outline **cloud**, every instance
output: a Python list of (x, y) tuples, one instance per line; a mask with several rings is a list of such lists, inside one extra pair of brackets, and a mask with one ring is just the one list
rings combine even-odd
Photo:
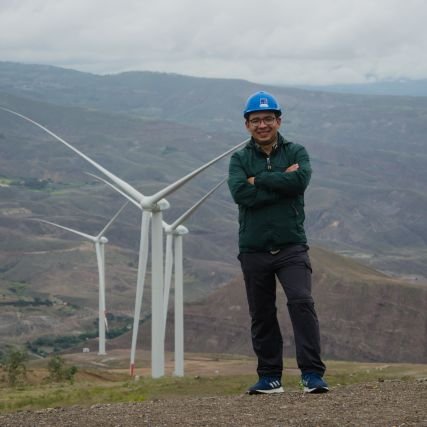
[(298, 0), (266, 0), (262, 3), (248, 0), (207, 0), (202, 2), (194, 0), (124, 0), (120, 2), (113, 0), (3, 0), (0, 4), (0, 58), (5, 61), (50, 64), (103, 74), (131, 70), (152, 70), (201, 76), (241, 78), (259, 82), (281, 84), (316, 84), (366, 81), (369, 75), (379, 79), (398, 78), (427, 78), (427, 30), (425, 24), (427, 16), (427, 3), (423, 0), (346, 0)]

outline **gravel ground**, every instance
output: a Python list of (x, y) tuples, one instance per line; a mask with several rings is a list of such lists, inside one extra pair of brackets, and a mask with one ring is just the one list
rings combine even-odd
[(310, 395), (299, 392), (287, 392), (283, 394), (270, 396), (258, 395), (253, 396), (243, 395), (236, 396), (171, 399), (148, 401), (141, 403), (115, 404), (99, 404), (88, 407), (75, 406), (64, 408), (51, 408), (38, 411), (24, 411), (10, 414), (0, 415), (0, 427), (47, 426), (85, 426), (122, 427), (145, 426), (340, 426), (427, 426), (427, 380), (417, 381), (389, 381), (336, 387), (327, 394)]

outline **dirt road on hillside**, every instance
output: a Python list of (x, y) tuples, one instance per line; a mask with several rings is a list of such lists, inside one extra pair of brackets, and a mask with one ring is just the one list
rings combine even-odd
[(388, 381), (336, 387), (330, 393), (318, 395), (308, 395), (301, 392), (286, 392), (280, 395), (264, 396), (253, 396), (243, 395), (228, 397), (207, 397), (157, 400), (130, 404), (99, 404), (88, 407), (75, 406), (66, 408), (47, 409), (33, 412), (27, 411), (4, 415), (0, 415), (0, 427), (11, 427), (42, 426), (46, 427), (91, 426), (107, 427), (174, 426), (275, 426), (359, 426), (427, 426), (427, 379), (416, 381)]

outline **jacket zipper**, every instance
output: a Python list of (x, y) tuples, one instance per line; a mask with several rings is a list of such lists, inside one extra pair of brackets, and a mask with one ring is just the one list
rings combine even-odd
[[(267, 156), (266, 158), (267, 166), (267, 170), (269, 170), (269, 172), (272, 168), (270, 157), (271, 156)], [(291, 205), (295, 212), (296, 216), (299, 216), (299, 213), (297, 209), (293, 203), (292, 205)]]

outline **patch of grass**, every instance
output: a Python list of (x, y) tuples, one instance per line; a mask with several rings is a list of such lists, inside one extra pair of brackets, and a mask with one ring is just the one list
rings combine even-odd
[(8, 187), (9, 186), (13, 184), (13, 180), (5, 177), (0, 177), (0, 186)]
[(9, 291), (15, 294), (16, 296), (21, 297), (25, 296), (27, 292), (28, 288), (27, 283), (24, 281), (18, 281), (20, 282), (13, 281), (15, 282), (11, 282), (9, 287)]
[(131, 402), (144, 400), (136, 391), (125, 386), (121, 385), (112, 387), (100, 386), (95, 386), (88, 384), (80, 384), (76, 386), (67, 385), (54, 386), (50, 385), (33, 387), (29, 387), (13, 390), (8, 390), (7, 395), (0, 394), (0, 412), (8, 412), (17, 410), (36, 409), (40, 409), (50, 407), (60, 407), (78, 404), (83, 405), (88, 405), (101, 402), (109, 403), (118, 402)]
[(328, 364), (328, 370), (326, 376), (328, 383), (332, 386), (348, 385), (352, 384), (376, 381), (399, 380), (408, 380), (420, 377), (426, 377), (427, 373), (427, 365), (416, 364), (372, 363), (335, 361)]
[(138, 402), (151, 399), (173, 397), (220, 395), (227, 395), (240, 394), (253, 379), (245, 376), (233, 377), (219, 377), (196, 377), (149, 379), (142, 379), (138, 381), (127, 381), (101, 384), (85, 383), (55, 385), (51, 384), (0, 389), (0, 412), (10, 412), (18, 410), (40, 409), (50, 407), (61, 407), (79, 404), (85, 406), (98, 403)]
[[(19, 410), (33, 410), (51, 407), (61, 407), (73, 405), (85, 406), (102, 403), (137, 402), (154, 399), (181, 398), (193, 396), (214, 396), (237, 395), (244, 393), (248, 386), (256, 381), (256, 375), (226, 375), (174, 377), (165, 377), (158, 379), (143, 377), (138, 380), (127, 380), (127, 375), (97, 375), (108, 372), (103, 370), (89, 371), (79, 369), (75, 383), (45, 384), (29, 385), (18, 387), (6, 387), (0, 388), (0, 412), (11, 412)], [(351, 384), (395, 380), (411, 381), (418, 377), (427, 377), (427, 365), (363, 363), (351, 362), (328, 362), (328, 371), (326, 378), (332, 388)], [(287, 392), (301, 391), (299, 372), (291, 367), (284, 375), (284, 385)], [(117, 373), (115, 369), (107, 371), (112, 374)]]

